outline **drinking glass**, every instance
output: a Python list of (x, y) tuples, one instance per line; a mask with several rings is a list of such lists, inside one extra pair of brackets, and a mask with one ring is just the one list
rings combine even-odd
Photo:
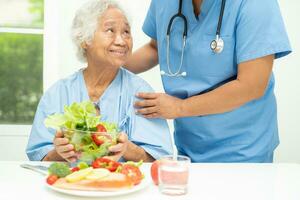
[(160, 164), (158, 170), (159, 189), (161, 193), (171, 195), (183, 195), (187, 193), (188, 187), (189, 166), (191, 162), (190, 158), (185, 156), (177, 155), (176, 156), (172, 155), (168, 155), (163, 157), (160, 159)]

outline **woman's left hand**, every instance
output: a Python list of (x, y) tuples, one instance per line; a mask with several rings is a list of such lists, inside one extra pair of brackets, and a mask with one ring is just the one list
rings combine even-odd
[(137, 108), (136, 113), (142, 115), (147, 118), (159, 118), (172, 119), (180, 117), (182, 115), (181, 110), (183, 100), (169, 95), (164, 93), (139, 93), (136, 95), (139, 99), (140, 98), (145, 100), (135, 102), (134, 106)]
[(110, 156), (105, 156), (105, 158), (108, 158), (112, 160), (117, 161), (124, 155), (127, 150), (128, 144), (129, 142), (127, 134), (123, 133), (120, 133), (120, 134), (117, 140), (118, 140), (116, 145), (110, 146), (109, 149), (110, 152), (114, 154)]

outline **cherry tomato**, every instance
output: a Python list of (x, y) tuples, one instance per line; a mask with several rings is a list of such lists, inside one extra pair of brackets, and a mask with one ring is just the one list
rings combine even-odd
[(58, 176), (54, 175), (49, 175), (46, 181), (49, 185), (53, 185), (58, 179)]

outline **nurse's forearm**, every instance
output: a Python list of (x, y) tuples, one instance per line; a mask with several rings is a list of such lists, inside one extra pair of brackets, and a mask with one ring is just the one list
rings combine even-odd
[(234, 80), (221, 87), (210, 92), (202, 95), (191, 97), (187, 99), (183, 100), (182, 107), (181, 111), (182, 115), (181, 117), (196, 116), (202, 115), (215, 114), (227, 112), (239, 107), (244, 104), (254, 99), (255, 97), (250, 94), (245, 92), (244, 87), (240, 84), (238, 80)]
[(263, 96), (267, 87), (272, 70), (274, 56), (270, 55), (265, 57), (243, 63), (238, 66), (238, 74), (237, 79), (226, 84), (210, 92), (200, 95), (188, 98), (182, 101), (180, 108), (181, 117), (194, 116), (223, 113), (230, 111), (243, 105), (251, 101), (259, 98)]
[(123, 156), (125, 160), (130, 160), (136, 162), (143, 160), (145, 162), (151, 162), (155, 160), (155, 159), (142, 148), (131, 142), (128, 143), (127, 149), (124, 155)]
[(139, 73), (144, 72), (152, 68), (158, 64), (158, 57), (157, 46), (156, 41), (152, 39), (151, 41), (140, 48), (133, 53), (125, 64), (125, 68), (134, 73)]

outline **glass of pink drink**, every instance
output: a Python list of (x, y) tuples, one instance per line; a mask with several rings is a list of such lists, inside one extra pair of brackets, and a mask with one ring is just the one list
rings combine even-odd
[(185, 156), (181, 156), (179, 155), (177, 156), (169, 155), (161, 158), (160, 161), (161, 161), (158, 169), (159, 189), (163, 194), (174, 195), (182, 195), (187, 193), (188, 186), (189, 166), (191, 162), (190, 158)]

